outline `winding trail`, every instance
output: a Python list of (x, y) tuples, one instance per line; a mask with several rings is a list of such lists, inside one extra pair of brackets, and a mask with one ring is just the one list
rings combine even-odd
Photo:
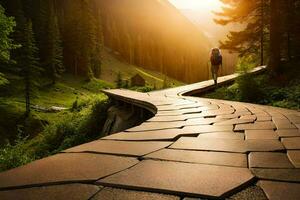
[[(213, 80), (199, 83), (171, 89), (147, 93), (141, 93), (125, 90), (110, 90), (104, 92), (112, 98), (139, 106), (153, 112), (154, 117), (138, 126), (104, 138), (66, 150), (58, 154), (0, 174), (0, 199), (102, 199), (159, 199), (167, 200), (199, 198), (218, 199), (300, 199), (300, 113), (296, 111), (252, 104), (185, 96), (206, 90), (213, 85)], [(221, 84), (227, 84), (239, 75), (236, 74), (220, 78)], [(264, 68), (258, 68), (253, 71), (258, 72)]]

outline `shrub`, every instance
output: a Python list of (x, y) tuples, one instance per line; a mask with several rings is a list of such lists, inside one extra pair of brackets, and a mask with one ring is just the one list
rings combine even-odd
[(242, 75), (236, 80), (236, 82), (238, 85), (238, 98), (240, 101), (249, 102), (258, 102), (264, 99), (264, 94), (262, 90), (261, 82), (255, 79), (255, 75), (247, 73), (246, 73)]
[(42, 133), (30, 140), (21, 137), (17, 139), (15, 145), (8, 144), (4, 146), (4, 148), (0, 149), (0, 171), (6, 170), (12, 168), (23, 165), (36, 159), (39, 159), (54, 154), (71, 147), (94, 140), (101, 137), (101, 131), (106, 119), (106, 114), (110, 104), (109, 100), (100, 96), (93, 96), (93, 100), (87, 99), (90, 103), (80, 109), (80, 111), (62, 113), (64, 114), (59, 121), (56, 122), (47, 126)]
[(14, 145), (13, 145), (9, 143), (5, 145), (4, 146), (4, 147), (0, 149), (0, 171), (2, 171), (20, 166), (25, 164), (34, 160), (34, 157), (28, 153), (24, 147), (24, 145), (27, 141), (27, 137), (23, 138), (19, 136), (18, 137), (16, 140)]

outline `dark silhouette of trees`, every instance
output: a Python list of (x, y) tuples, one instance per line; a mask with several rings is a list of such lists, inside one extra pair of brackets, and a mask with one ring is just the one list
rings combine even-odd
[(300, 0), (286, 0), (288, 1), (279, 0), (220, 0), (224, 3), (231, 6), (223, 8), (222, 12), (215, 14), (219, 15), (215, 21), (219, 24), (224, 25), (231, 23), (240, 23), (245, 25), (245, 28), (240, 31), (234, 31), (230, 33), (226, 41), (221, 41), (221, 47), (227, 49), (238, 52), (241, 56), (249, 54), (257, 58), (260, 58), (260, 64), (268, 63), (268, 66), (271, 73), (276, 76), (281, 72), (280, 66), (282, 60), (291, 60), (297, 58), (300, 50), (299, 40), (300, 20)]

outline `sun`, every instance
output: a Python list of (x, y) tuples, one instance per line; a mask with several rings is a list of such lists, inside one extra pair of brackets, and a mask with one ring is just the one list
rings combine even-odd
[(183, 9), (200, 10), (208, 10), (212, 11), (213, 10), (217, 10), (221, 8), (222, 6), (222, 2), (221, 4), (220, 0), (169, 0), (173, 5), (179, 9)]

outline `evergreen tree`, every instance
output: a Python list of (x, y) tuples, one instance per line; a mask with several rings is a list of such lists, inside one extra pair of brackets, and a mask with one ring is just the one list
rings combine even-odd
[(7, 62), (10, 60), (10, 52), (11, 50), (16, 48), (16, 45), (14, 45), (12, 40), (10, 37), (11, 33), (13, 33), (15, 25), (16, 25), (14, 19), (11, 17), (7, 17), (4, 13), (4, 9), (0, 4), (0, 63)]
[(53, 84), (55, 84), (57, 77), (58, 79), (63, 72), (64, 72), (63, 57), (63, 53), (62, 44), (59, 27), (58, 24), (58, 20), (56, 14), (54, 13), (54, 9), (53, 6), (50, 10), (48, 28), (48, 35), (46, 36), (47, 40), (46, 44), (47, 48), (45, 61), (46, 69), (47, 72), (51, 79)]
[(120, 71), (117, 75), (116, 81), (115, 81), (117, 89), (118, 88), (122, 88), (123, 84), (123, 81), (121, 72)]
[[(7, 64), (10, 60), (10, 54), (11, 50), (16, 48), (17, 46), (13, 44), (13, 42), (10, 38), (10, 36), (13, 31), (15, 26), (15, 22), (13, 18), (9, 17), (7, 17), (4, 13), (4, 9), (0, 4), (0, 70), (2, 71), (4, 67), (5, 66), (7, 66)], [(8, 81), (5, 77), (3, 73), (0, 72), (0, 86), (8, 83)]]
[(22, 44), (22, 48), (20, 49), (22, 53), (22, 58), (20, 61), (19, 66), (21, 66), (21, 75), (23, 76), (25, 85), (25, 89), (26, 111), (26, 116), (28, 116), (30, 112), (30, 109), (31, 99), (36, 91), (39, 84), (38, 80), (40, 76), (42, 70), (39, 66), (38, 57), (37, 52), (38, 54), (38, 49), (36, 46), (34, 35), (32, 28), (32, 23), (30, 19), (25, 25), (24, 34), (24, 43)]
[[(237, 52), (242, 56), (247, 55), (253, 55), (261, 59), (261, 64), (263, 64), (264, 53), (265, 37), (267, 31), (265, 27), (269, 24), (267, 18), (268, 20), (268, 15), (266, 7), (268, 6), (268, 0), (220, 0), (229, 6), (223, 7), (222, 12), (216, 13), (219, 17), (215, 22), (222, 25), (226, 25), (232, 23), (246, 24), (246, 26), (243, 30), (239, 31), (231, 31), (226, 41), (221, 43), (221, 48), (228, 49), (232, 51)], [(260, 55), (257, 53), (260, 52)]]
[(270, 5), (271, 11), (270, 30), (270, 57), (269, 66), (271, 69), (273, 75), (278, 75), (279, 71), (280, 62), (281, 58), (281, 47), (280, 28), (280, 22), (279, 17), (280, 1), (278, 0), (271, 0)]

